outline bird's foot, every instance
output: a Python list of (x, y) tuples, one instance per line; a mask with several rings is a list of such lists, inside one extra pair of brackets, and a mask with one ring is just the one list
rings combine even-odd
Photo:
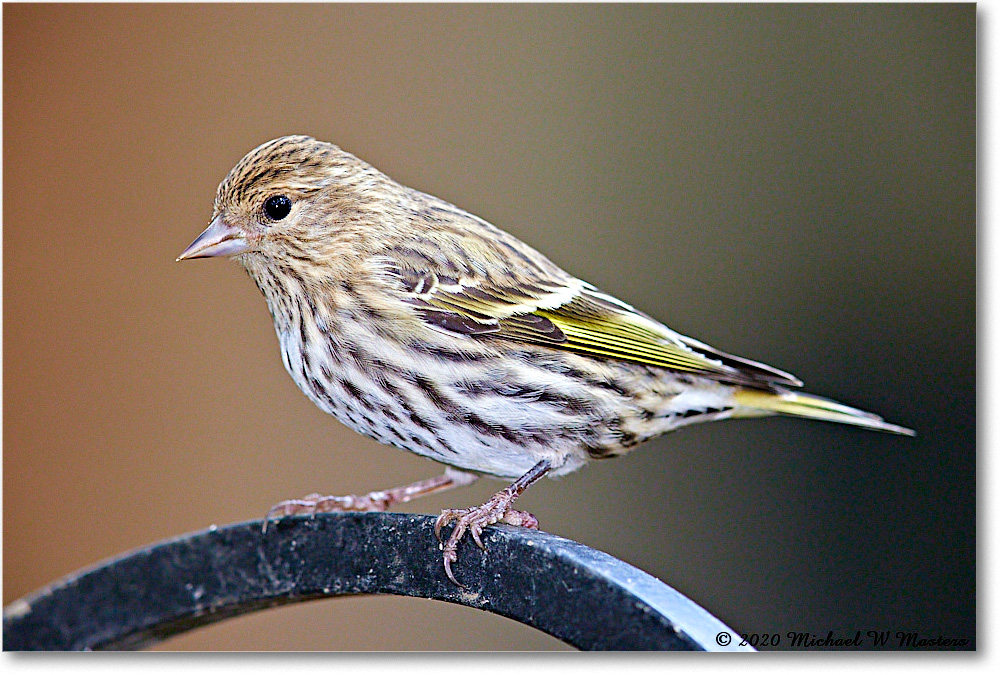
[(364, 495), (326, 496), (314, 493), (300, 499), (286, 500), (273, 505), (265, 517), (261, 532), (266, 533), (269, 522), (273, 519), (289, 515), (337, 512), (382, 512), (395, 504), (404, 503), (421, 496), (470, 484), (476, 480), (476, 475), (449, 469), (443, 475), (413, 483), (402, 487), (370, 492)]
[(386, 491), (374, 491), (364, 495), (349, 495), (343, 496), (323, 495), (312, 493), (301, 499), (293, 499), (281, 501), (270, 508), (264, 519), (263, 531), (265, 534), (271, 520), (291, 515), (313, 515), (319, 513), (344, 512), (383, 512), (394, 502)]
[[(462, 509), (444, 509), (435, 523), (434, 532), (441, 545), (444, 568), (449, 579), (458, 586), (464, 586), (458, 582), (451, 569), (451, 564), (457, 560), (457, 546), (467, 531), (480, 549), (486, 550), (481, 538), (482, 529), (497, 522), (532, 529), (538, 529), (538, 521), (532, 514), (511, 508), (511, 505), (520, 493), (511, 486), (497, 493), (481, 506)], [(447, 541), (442, 541), (441, 528), (452, 522), (456, 523)]]

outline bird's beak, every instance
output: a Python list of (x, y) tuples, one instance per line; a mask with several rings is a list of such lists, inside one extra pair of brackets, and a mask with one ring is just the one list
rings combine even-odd
[(219, 214), (211, 223), (178, 257), (176, 261), (195, 258), (229, 256), (237, 255), (248, 250), (248, 244), (241, 231), (225, 222), (223, 214)]

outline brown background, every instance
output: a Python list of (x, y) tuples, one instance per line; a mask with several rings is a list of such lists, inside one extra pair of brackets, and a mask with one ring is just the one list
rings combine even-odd
[[(632, 454), (535, 487), (522, 500), (548, 530), (616, 555), (665, 580), (743, 632), (903, 630), (971, 639), (975, 629), (975, 6), (6, 6), (4, 18), (4, 308), (3, 603), (83, 566), (152, 541), (208, 526), (260, 517), (273, 502), (317, 490), (338, 493), (398, 485), (439, 472), (431, 462), (356, 436), (309, 404), (284, 372), (265, 305), (246, 275), (228, 261), (173, 262), (207, 222), (216, 184), (246, 151), (271, 137), (300, 132), (336, 142), (405, 183), (448, 199), (515, 233), (576, 274), (709, 344), (787, 369), (806, 380), (809, 390), (874, 410), (920, 432), (913, 440), (807, 421), (773, 419), (708, 425), (656, 440)], [(485, 613), (416, 599), (352, 598), (274, 610), (194, 632), (163, 645), (175, 649), (548, 649), (562, 646), (548, 637)], [(410, 506), (423, 512), (478, 503), (500, 485), (489, 481)]]

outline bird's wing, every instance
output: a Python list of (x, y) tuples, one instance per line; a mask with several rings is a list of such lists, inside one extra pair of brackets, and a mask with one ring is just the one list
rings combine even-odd
[(761, 387), (778, 385), (799, 386), (801, 382), (789, 374), (771, 367), (724, 353), (675, 332), (630, 306), (573, 277), (556, 278), (542, 275), (525, 281), (514, 281), (507, 277), (500, 281), (482, 276), (451, 278), (431, 271), (410, 269), (401, 271), (409, 301), (423, 320), (436, 328), (461, 336), (496, 338), (535, 344), (595, 357), (614, 359), (658, 367), (732, 383)]

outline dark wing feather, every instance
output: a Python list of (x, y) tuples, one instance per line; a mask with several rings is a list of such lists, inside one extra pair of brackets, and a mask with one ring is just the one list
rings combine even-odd
[(410, 300), (423, 320), (428, 324), (458, 335), (504, 339), (547, 346), (589, 356), (638, 363), (742, 385), (770, 387), (775, 385), (796, 386), (802, 384), (789, 374), (771, 367), (724, 353), (673, 331), (624, 303), (572, 277), (559, 281), (534, 279), (529, 283), (519, 283), (506, 279), (500, 283), (481, 277), (447, 278), (445, 284), (429, 271), (408, 273), (408, 286), (412, 293)]

